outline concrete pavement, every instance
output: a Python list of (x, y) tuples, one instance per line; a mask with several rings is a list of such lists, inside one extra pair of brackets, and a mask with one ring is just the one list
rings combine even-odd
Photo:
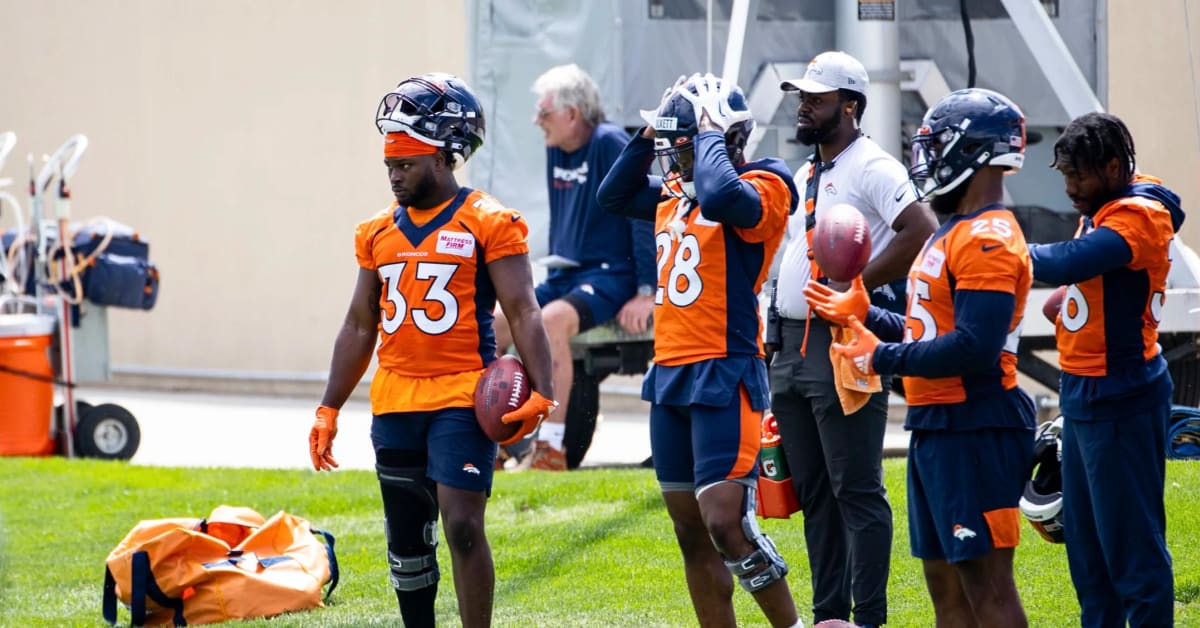
[[(316, 401), (310, 398), (151, 391), (102, 386), (77, 388), (77, 398), (93, 404), (116, 403), (128, 409), (138, 419), (142, 443), (130, 463), (151, 466), (195, 467), (310, 468), (307, 440)], [(585, 467), (636, 466), (650, 455), (648, 432), (648, 406), (618, 382), (602, 387), (601, 414), (592, 445), (581, 466)], [(352, 400), (342, 409), (334, 452), (343, 469), (373, 469), (373, 455), (369, 437), (370, 415), (368, 402)], [(889, 455), (903, 455), (909, 438), (899, 422), (890, 420), (884, 446)]]

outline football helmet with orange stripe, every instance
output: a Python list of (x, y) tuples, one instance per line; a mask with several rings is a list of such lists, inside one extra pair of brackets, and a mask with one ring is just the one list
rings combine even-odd
[(1024, 115), (1016, 104), (1003, 95), (987, 89), (973, 88), (952, 92), (928, 110), (919, 129), (912, 139), (910, 174), (922, 201), (948, 193), (966, 182), (976, 171), (985, 166), (1001, 166), (1014, 173), (1023, 165), (1026, 140)]
[(457, 155), (465, 162), (483, 145), (485, 134), (485, 120), (481, 104), (465, 81), (453, 75), (442, 73), (428, 73), (406, 79), (382, 98), (377, 111), (376, 124), (381, 133), (401, 132), (430, 145)]

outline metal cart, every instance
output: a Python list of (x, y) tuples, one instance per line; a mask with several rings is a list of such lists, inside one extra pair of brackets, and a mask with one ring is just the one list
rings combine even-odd
[[(81, 277), (94, 257), (75, 255), (70, 221), (70, 181), (89, 143), (84, 135), (73, 135), (45, 161), (35, 177), (30, 156), (30, 209), (27, 221), (15, 196), (0, 189), (0, 207), (7, 203), (13, 207), (16, 226), (4, 234), (0, 267), (0, 455), (63, 455), (128, 460), (136, 453), (141, 434), (136, 420), (128, 410), (116, 404), (93, 405), (76, 398), (75, 387), (79, 382), (105, 382), (110, 376), (106, 307), (84, 300)], [(0, 135), (0, 168), (16, 144), (16, 135), (10, 132)], [(45, 194), (56, 181), (53, 216), (45, 215)], [(0, 179), (0, 188), (10, 184), (12, 179)]]

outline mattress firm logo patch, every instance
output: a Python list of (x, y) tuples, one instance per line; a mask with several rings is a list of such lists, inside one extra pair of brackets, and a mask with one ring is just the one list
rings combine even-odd
[(440, 231), (438, 235), (438, 239), (436, 247), (436, 252), (464, 257), (470, 257), (474, 255), (475, 243), (474, 237), (468, 233), (448, 231)]

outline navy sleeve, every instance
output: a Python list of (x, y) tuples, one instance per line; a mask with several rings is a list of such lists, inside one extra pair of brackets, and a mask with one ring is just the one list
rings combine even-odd
[(758, 224), (762, 216), (761, 198), (754, 186), (740, 179), (728, 156), (723, 134), (717, 131), (705, 131), (696, 135), (694, 176), (697, 196), (702, 216), (713, 221), (744, 228), (751, 228)]
[(867, 320), (862, 323), (883, 342), (902, 342), (907, 318), (901, 314), (893, 312), (877, 306), (870, 306), (868, 311)]
[(655, 286), (657, 282), (656, 248), (654, 230), (654, 223), (646, 220), (630, 220), (630, 225), (637, 280), (639, 286)]
[(597, 203), (606, 211), (631, 217), (653, 221), (658, 203), (661, 196), (662, 178), (648, 174), (653, 160), (653, 141), (642, 137), (640, 130), (627, 144), (600, 185), (597, 194)]
[(1132, 259), (1132, 251), (1127, 242), (1114, 230), (1102, 226), (1083, 236), (1067, 241), (1049, 244), (1029, 244), (1034, 279), (1054, 285), (1067, 285), (1081, 282), (1127, 265)]
[(955, 329), (930, 341), (906, 343), (881, 343), (873, 353), (872, 364), (875, 371), (906, 376), (935, 378), (965, 375), (995, 367), (1007, 338), (1016, 302), (1015, 295), (993, 291), (957, 290), (954, 297)]

